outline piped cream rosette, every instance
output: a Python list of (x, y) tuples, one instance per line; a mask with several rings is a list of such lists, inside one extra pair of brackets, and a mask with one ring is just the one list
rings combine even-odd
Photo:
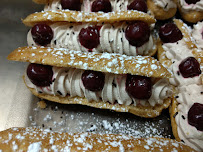
[(47, 130), (43, 130), (38, 128), (13, 128), (0, 132), (0, 151), (10, 152), (15, 151), (62, 151), (60, 152), (76, 151), (130, 151), (155, 152), (160, 151), (169, 152), (173, 151), (184, 152), (195, 152), (195, 150), (184, 144), (171, 139), (154, 137), (155, 138), (136, 138), (131, 136), (110, 134), (81, 133), (76, 133), (72, 134), (70, 133), (66, 133), (52, 132)]
[(175, 136), (176, 140), (181, 141), (185, 143), (198, 151), (203, 151), (202, 141), (203, 143), (203, 127), (201, 121), (203, 113), (203, 83), (202, 79), (203, 75), (202, 70), (202, 53), (201, 49), (197, 49), (197, 48), (190, 35), (190, 30), (182, 21), (178, 20), (174, 20), (174, 21), (178, 28), (182, 32), (183, 38), (173, 43), (167, 43), (159, 44), (158, 49), (158, 57), (160, 60), (160, 62), (169, 67), (173, 74), (173, 77), (169, 79), (170, 84), (174, 85), (176, 88), (176, 92), (173, 100), (170, 109), (171, 122), (174, 136)]
[(147, 5), (149, 9), (152, 13), (152, 14), (156, 19), (161, 20), (165, 20), (173, 17), (174, 16), (175, 16), (177, 9), (177, 5), (175, 0), (147, 0)]
[(199, 21), (203, 20), (203, 1), (201, 0), (197, 1), (195, 4), (191, 3), (192, 4), (186, 4), (188, 3), (184, 0), (176, 0), (178, 5), (178, 8), (182, 17), (182, 18), (188, 22), (195, 23)]
[[(171, 101), (170, 97), (172, 94), (172, 89), (167, 80), (171, 75), (158, 61), (150, 57), (144, 57), (140, 56), (134, 57), (123, 55), (105, 53), (101, 54), (92, 53), (84, 53), (77, 51), (73, 51), (61, 49), (55, 49), (40, 47), (26, 47), (22, 48), (19, 48), (13, 52), (8, 56), (9, 60), (21, 61), (52, 66), (53, 76), (51, 76), (51, 81), (49, 85), (45, 87), (39, 87), (33, 84), (27, 74), (24, 75), (25, 82), (26, 84), (33, 94), (41, 98), (65, 104), (81, 104), (104, 109), (109, 109), (121, 112), (129, 112), (142, 117), (155, 117), (160, 115), (161, 111), (169, 106)], [(99, 91), (92, 91), (88, 88), (86, 83), (82, 78), (84, 73), (89, 70), (96, 71), (104, 76), (103, 85)], [(134, 97), (137, 96), (130, 91), (131, 83), (129, 80), (135, 81), (132, 77), (141, 77), (145, 80), (141, 84), (149, 86), (144, 89), (147, 92), (142, 95), (145, 97)], [(143, 93), (137, 93), (138, 96)], [(129, 87), (125, 85), (129, 83)]]

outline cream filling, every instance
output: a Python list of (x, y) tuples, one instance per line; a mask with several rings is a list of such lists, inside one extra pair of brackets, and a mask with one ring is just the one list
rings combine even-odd
[[(126, 39), (125, 34), (125, 30), (127, 26), (127, 24), (126, 23), (120, 24), (121, 23), (117, 23), (112, 25), (110, 24), (103, 24), (100, 30), (100, 42), (97, 48), (93, 48), (91, 51), (99, 53), (106, 52), (113, 53), (117, 53), (129, 55), (133, 56), (140, 55), (148, 55), (153, 48), (154, 50), (154, 44), (153, 39), (151, 34), (148, 42), (137, 48), (137, 47), (130, 45), (128, 40)], [(84, 47), (80, 44), (78, 36), (81, 29), (90, 26), (90, 24), (63, 24), (55, 23), (50, 26), (54, 32), (54, 36), (51, 42), (48, 46), (48, 47), (59, 48), (66, 48), (71, 50), (75, 50), (88, 51), (90, 50)], [(31, 30), (28, 33), (27, 38), (27, 42), (29, 46), (37, 46), (32, 37)]]
[(156, 5), (162, 8), (166, 11), (167, 11), (172, 8), (176, 8), (177, 7), (176, 2), (175, 4), (173, 0), (153, 0), (153, 1), (155, 4)]
[(203, 0), (201, 0), (195, 4), (188, 4), (184, 1), (186, 0), (179, 0), (179, 4), (180, 4), (182, 10), (186, 12), (189, 11), (203, 11)]
[[(197, 150), (202, 151), (203, 149), (202, 143), (203, 137), (203, 132), (199, 131), (194, 127), (188, 124), (187, 118), (187, 114), (191, 106), (196, 102), (203, 103), (203, 96), (201, 93), (203, 90), (203, 86), (201, 80), (200, 75), (192, 78), (184, 78), (179, 71), (179, 66), (182, 61), (183, 60), (188, 57), (194, 57), (191, 50), (188, 48), (186, 44), (184, 39), (182, 39), (175, 43), (166, 43), (162, 46), (166, 53), (166, 57), (172, 61), (172, 65), (168, 68), (173, 72), (173, 77), (169, 79), (169, 81), (172, 85), (177, 86), (177, 88), (179, 92), (177, 100), (179, 104), (178, 107), (178, 114), (175, 118), (175, 119), (177, 126), (178, 134), (181, 140), (182, 140), (188, 145), (196, 149)], [(186, 118), (187, 119), (182, 119), (182, 114)]]
[[(114, 0), (110, 0), (111, 5), (112, 7), (112, 11), (127, 11), (127, 6), (134, 0), (118, 0), (120, 1)], [(62, 6), (61, 5), (60, 0), (53, 0), (53, 1), (46, 5), (44, 9), (44, 11), (62, 10)], [(83, 2), (81, 6), (81, 11), (86, 12), (91, 12), (91, 8), (92, 4), (94, 1), (95, 0), (83, 0)]]
[(71, 68), (63, 68), (53, 67), (53, 77), (52, 79), (53, 81), (51, 85), (47, 87), (38, 87), (31, 83), (31, 82), (25, 73), (26, 83), (28, 87), (36, 89), (37, 92), (52, 95), (58, 95), (64, 97), (68, 95), (72, 97), (78, 96), (80, 97), (84, 97), (89, 101), (93, 100), (96, 101), (102, 100), (104, 102), (109, 102), (113, 104), (117, 102), (119, 104), (125, 105), (129, 105), (133, 104), (135, 106), (139, 104), (144, 105), (142, 106), (149, 105), (154, 106), (157, 104), (163, 104), (163, 100), (171, 96), (172, 94), (172, 89), (166, 79), (161, 79), (156, 82), (152, 87), (152, 94), (149, 100), (141, 100), (133, 98), (131, 98), (128, 94), (125, 89), (126, 77), (126, 75), (118, 75), (109, 73), (105, 73), (105, 83), (103, 89), (100, 91), (95, 92), (87, 90), (84, 86), (81, 79), (82, 74), (84, 70), (75, 69)]
[(195, 40), (196, 43), (198, 47), (199, 48), (203, 50), (203, 34), (202, 36), (203, 30), (203, 20), (202, 22), (198, 22), (197, 24), (193, 26), (192, 35), (192, 36)]
[(191, 50), (188, 48), (184, 40), (185, 39), (182, 39), (175, 43), (166, 43), (162, 45), (162, 46), (166, 53), (166, 57), (171, 60), (173, 64), (169, 68), (173, 73), (173, 77), (169, 79), (169, 81), (172, 85), (177, 86), (187, 85), (192, 84), (200, 84), (201, 82), (201, 80), (199, 76), (198, 76), (191, 78), (184, 78), (179, 71), (179, 64), (180, 64), (182, 60), (186, 59), (188, 57), (194, 57)]
[(170, 83), (175, 86), (181, 86), (193, 84), (197, 84), (199, 85), (201, 84), (201, 80), (200, 76), (196, 76), (191, 78), (184, 78), (179, 71), (179, 64), (182, 62), (180, 61), (176, 61), (171, 68), (172, 68), (172, 71), (174, 76), (171, 78), (169, 80)]
[(192, 147), (198, 151), (203, 151), (203, 131), (198, 131), (195, 127), (190, 125), (188, 122), (188, 112), (191, 107), (194, 103), (199, 103), (203, 104), (203, 94), (200, 93), (203, 92), (203, 85), (192, 84), (190, 85), (186, 85), (179, 88), (180, 94), (179, 92), (177, 100), (179, 104), (178, 107), (178, 113), (176, 117), (175, 116), (176, 123), (178, 127), (178, 134), (181, 140), (182, 140), (188, 145)]

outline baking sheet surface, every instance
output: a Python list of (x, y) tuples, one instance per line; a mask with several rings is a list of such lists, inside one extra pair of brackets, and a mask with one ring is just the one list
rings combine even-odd
[(31, 0), (17, 0), (19, 1), (11, 0), (1, 0), (0, 3), (0, 50), (0, 82), (1, 80), (0, 91), (0, 130), (3, 130), (12, 127), (16, 127), (37, 126), (55, 131), (74, 132), (83, 132), (87, 131), (92, 132), (106, 133), (127, 134), (141, 137), (156, 136), (162, 136), (172, 138), (172, 135), (169, 117), (168, 110), (164, 110), (161, 116), (153, 119), (144, 119), (128, 113), (119, 113), (107, 110), (102, 110), (80, 105), (63, 105), (55, 103), (47, 102), (47, 107), (44, 109), (39, 108), (37, 104), (40, 100), (32, 95), (24, 85), (21, 77), (27, 64), (18, 62), (8, 61), (6, 58), (9, 53), (18, 47), (27, 45), (26, 42), (26, 36), (28, 28), (21, 23), (21, 18), (24, 18), (31, 13), (42, 10), (42, 6), (32, 3)]

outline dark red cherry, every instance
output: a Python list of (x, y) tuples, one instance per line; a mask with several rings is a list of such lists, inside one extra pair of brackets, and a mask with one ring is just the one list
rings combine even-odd
[(38, 45), (45, 46), (50, 43), (53, 38), (53, 32), (50, 26), (46, 24), (36, 24), (33, 28), (32, 26), (31, 32), (33, 39)]
[(130, 44), (134, 46), (139, 47), (141, 46), (149, 40), (150, 33), (150, 29), (147, 23), (141, 21), (137, 21), (139, 22), (136, 22), (132, 24), (128, 25), (125, 31), (125, 36), (127, 40), (128, 40)]
[(101, 11), (107, 13), (107, 12), (111, 12), (112, 11), (112, 7), (110, 1), (108, 0), (95, 0), (92, 4), (91, 11), (93, 12), (97, 12)]
[(186, 0), (184, 1), (188, 4), (195, 4), (201, 0)]
[(141, 11), (147, 13), (147, 5), (145, 1), (146, 0), (135, 0), (131, 3), (129, 3), (131, 4), (127, 6), (127, 9), (130, 10), (134, 10)]
[(181, 74), (184, 78), (189, 78), (197, 76), (201, 74), (200, 65), (198, 61), (193, 57), (189, 57), (185, 59), (180, 63), (179, 68), (179, 70)]
[(161, 39), (163, 43), (172, 43), (177, 42), (177, 41), (182, 39), (183, 37), (182, 33), (175, 24), (171, 23), (168, 23), (160, 27), (159, 32), (159, 36)]
[(203, 131), (203, 104), (198, 103), (194, 103), (188, 112), (188, 123), (193, 126), (198, 130), (201, 131)]
[(94, 71), (88, 70), (86, 70), (82, 75), (82, 79), (81, 77), (84, 86), (85, 88), (91, 91), (101, 91), (103, 88), (105, 80), (105, 75), (101, 72)]
[(80, 0), (61, 0), (62, 9), (67, 9), (71, 10), (80, 11), (81, 9), (81, 5)]
[(126, 84), (126, 90), (128, 94), (134, 98), (141, 99), (149, 99), (151, 97), (152, 83), (150, 78), (148, 77), (133, 75), (127, 75)]
[(46, 65), (36, 64), (32, 63), (28, 66), (27, 71), (27, 75), (31, 82), (35, 85), (39, 87), (43, 87), (48, 86), (52, 83), (52, 79), (53, 75), (52, 66)]
[(86, 28), (82, 28), (79, 34), (79, 40), (82, 46), (84, 46), (86, 48), (91, 49), (96, 48), (99, 44), (100, 43), (99, 38), (100, 37), (99, 34), (99, 30), (97, 26), (91, 27), (90, 26)]

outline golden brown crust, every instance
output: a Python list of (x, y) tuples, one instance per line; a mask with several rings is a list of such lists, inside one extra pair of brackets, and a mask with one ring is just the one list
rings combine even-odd
[[(193, 11), (195, 10), (187, 11), (188, 12), (183, 11), (181, 6), (179, 2), (177, 2), (178, 5), (178, 9), (182, 17), (185, 21), (193, 23), (197, 23), (199, 21), (203, 20), (203, 11)], [(179, 0), (175, 0), (177, 1)]]
[(45, 151), (45, 149), (48, 151), (55, 151), (53, 150), (60, 151), (139, 151), (146, 152), (150, 151), (153, 152), (161, 151), (168, 152), (172, 151), (185, 152), (189, 152), (196, 151), (192, 149), (192, 148), (174, 140), (165, 138), (136, 138), (131, 136), (110, 134), (105, 134), (83, 133), (77, 133), (73, 134), (65, 133), (61, 133), (45, 131), (35, 128), (13, 128), (0, 132), (0, 149), (5, 152), (34, 150), (37, 151)]
[(57, 11), (54, 11), (38, 12), (30, 15), (23, 20), (23, 23), (28, 26), (32, 26), (40, 22), (65, 22), (63, 21), (70, 22), (89, 22), (87, 23), (94, 22), (110, 22), (110, 23), (122, 21), (133, 21), (138, 20), (143, 21), (149, 24), (155, 23), (156, 20), (151, 16), (145, 13), (136, 11), (131, 11), (111, 12), (108, 13), (96, 12), (97, 13), (93, 12), (89, 13), (74, 11), (66, 11), (61, 10)]
[(38, 4), (46, 4), (54, 0), (31, 0), (34, 2)]
[(68, 67), (82, 69), (87, 70), (91, 70), (104, 72), (108, 72), (118, 74), (126, 74), (128, 73), (134, 75), (139, 75), (151, 77), (159, 77), (161, 78), (170, 77), (171, 75), (168, 70), (164, 67), (155, 59), (151, 57), (143, 56), (130, 57), (130, 56), (116, 54), (102, 53), (89, 53), (77, 51), (72, 51), (64, 49), (57, 49), (37, 47), (23, 47), (17, 49), (10, 54), (9, 53), (8, 59), (10, 60), (28, 62), (42, 64), (55, 66), (62, 67)]
[(167, 11), (166, 11), (162, 8), (156, 5), (155, 4), (153, 1), (154, 0), (147, 0), (147, 6), (148, 8), (152, 13), (156, 19), (160, 20), (164, 20), (168, 19), (172, 17), (176, 14), (177, 8), (171, 8)]
[(177, 141), (181, 141), (181, 139), (180, 139), (178, 134), (177, 125), (175, 120), (176, 114), (177, 116), (178, 108), (177, 110), (178, 103), (174, 97), (172, 100), (171, 106), (169, 107), (169, 111), (170, 115), (171, 123), (173, 134), (175, 138)]
[[(171, 102), (171, 99), (169, 98), (165, 99), (163, 104), (161, 105), (157, 105), (153, 107), (149, 105), (148, 106), (136, 105), (138, 106), (128, 105), (130, 106), (125, 105), (115, 104), (111, 104), (107, 102), (99, 101), (100, 102), (92, 101), (88, 101), (87, 99), (80, 97), (72, 97), (68, 96), (64, 97), (57, 96), (44, 94), (38, 93), (35, 89), (31, 88), (28, 87), (26, 83), (25, 83), (26, 85), (31, 92), (36, 96), (40, 98), (45, 99), (51, 101), (57, 102), (63, 104), (79, 104), (88, 106), (102, 109), (106, 109), (113, 110), (119, 112), (128, 112), (141, 117), (149, 118), (153, 118), (160, 115), (163, 109), (164, 109), (168, 108)], [(25, 78), (23, 76), (24, 82), (25, 82)]]

